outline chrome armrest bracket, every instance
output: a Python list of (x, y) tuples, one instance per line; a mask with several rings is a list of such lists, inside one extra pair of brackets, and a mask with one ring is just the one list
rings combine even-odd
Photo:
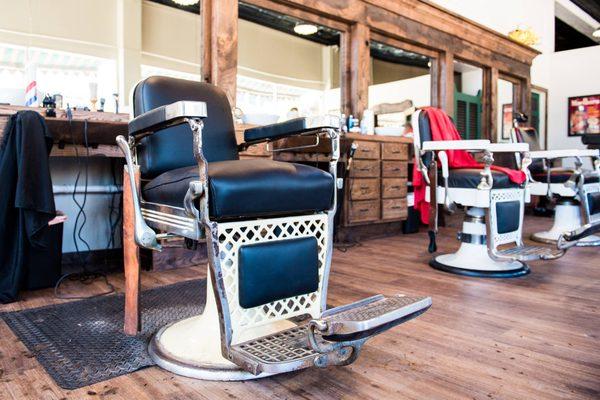
[(494, 161), (493, 154), (490, 150), (485, 150), (483, 158), (484, 168), (480, 173), (482, 177), (480, 182), (477, 187), (477, 189), (482, 190), (490, 190), (493, 186), (493, 178), (491, 170), (491, 166)]
[(140, 202), (134, 174), (135, 174), (133, 159), (131, 151), (134, 144), (133, 139), (130, 139), (130, 143), (121, 135), (119, 135), (116, 140), (118, 146), (124, 154), (126, 161), (126, 166), (129, 178), (134, 212), (134, 239), (136, 244), (141, 247), (153, 250), (160, 251), (162, 248), (157, 239), (155, 231), (150, 228), (146, 223), (142, 215)]

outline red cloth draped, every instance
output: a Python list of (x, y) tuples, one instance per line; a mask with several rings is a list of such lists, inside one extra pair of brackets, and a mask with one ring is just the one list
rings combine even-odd
[[(431, 132), (433, 141), (462, 140), (454, 124), (445, 112), (439, 109), (431, 107), (427, 107), (422, 110), (428, 114)], [(413, 168), (413, 174), (414, 196), (414, 209), (420, 211), (421, 220), (424, 224), (428, 223), (429, 217), (430, 205), (425, 199), (425, 195), (426, 185), (425, 180), (421, 172), (418, 168)], [(483, 168), (483, 165), (477, 162), (470, 153), (464, 150), (445, 150), (448, 157), (448, 164), (450, 169), (469, 168)], [(526, 178), (524, 172), (498, 166), (492, 165), (491, 169), (506, 174), (513, 183), (522, 184)], [(413, 121), (414, 125), (419, 121)], [(418, 165), (415, 159), (415, 166)], [(420, 156), (415, 153), (415, 157)]]

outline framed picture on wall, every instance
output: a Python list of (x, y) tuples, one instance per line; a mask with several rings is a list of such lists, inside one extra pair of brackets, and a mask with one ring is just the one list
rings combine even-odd
[(579, 136), (585, 134), (600, 134), (600, 94), (596, 95), (592, 95), (571, 97), (568, 98), (568, 136)]
[(502, 104), (502, 140), (511, 140), (510, 135), (512, 126), (513, 114), (513, 103), (507, 104)]

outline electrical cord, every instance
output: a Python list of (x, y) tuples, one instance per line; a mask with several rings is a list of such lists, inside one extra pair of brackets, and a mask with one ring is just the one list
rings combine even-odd
[[(82, 233), (84, 227), (87, 221), (87, 216), (84, 209), (87, 201), (89, 170), (88, 122), (84, 119), (84, 143), (86, 151), (84, 188), (83, 199), (81, 203), (77, 200), (77, 190), (81, 174), (81, 160), (74, 135), (72, 131), (72, 113), (69, 107), (67, 109), (67, 116), (69, 124), (69, 131), (75, 151), (78, 170), (76, 177), (72, 194), (72, 199), (78, 208), (78, 212), (76, 216), (72, 236), (78, 259), (82, 272), (71, 272), (62, 275), (55, 285), (54, 290), (55, 297), (62, 299), (87, 299), (106, 295), (115, 292), (114, 286), (110, 284), (105, 273), (97, 270), (92, 270), (88, 269), (89, 256), (91, 248), (88, 242), (83, 238)], [(108, 288), (106, 291), (89, 296), (72, 296), (59, 294), (60, 285), (67, 279), (79, 282), (86, 285), (92, 284), (97, 278), (102, 278)], [(87, 250), (86, 254), (82, 254), (78, 242), (78, 238), (84, 245)], [(78, 229), (80, 219), (82, 220), (81, 224)], [(111, 236), (113, 232), (111, 223)], [(109, 239), (109, 244), (111, 243), (111, 239)]]

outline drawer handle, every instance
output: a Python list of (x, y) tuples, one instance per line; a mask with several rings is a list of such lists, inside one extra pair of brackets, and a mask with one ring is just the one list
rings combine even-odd
[(400, 209), (403, 207), (401, 206), (392, 206), (391, 209)]
[(401, 189), (401, 186), (396, 186), (398, 185), (394, 186), (391, 186), (392, 189), (396, 190)]
[(370, 168), (360, 168), (357, 170), (362, 171), (364, 172), (365, 171), (370, 171)]
[(367, 212), (370, 210), (367, 208), (362, 208), (364, 209), (360, 209), (359, 212)]
[(393, 168), (392, 171), (397, 172), (395, 171), (399, 171), (402, 169), (398, 168)]
[(371, 152), (371, 150), (369, 149), (362, 149), (362, 152), (369, 153), (367, 152)]
[(398, 154), (402, 152), (399, 150), (395, 150), (391, 152), (393, 153), (391, 154)]
[(363, 191), (365, 191), (369, 189), (369, 187), (367, 186), (362, 186), (359, 188)]

